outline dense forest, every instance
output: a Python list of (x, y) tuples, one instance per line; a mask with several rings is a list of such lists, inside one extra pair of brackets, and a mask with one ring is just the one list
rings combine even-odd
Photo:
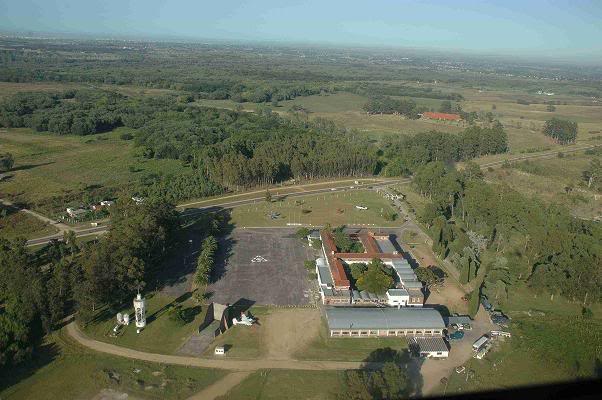
[(513, 286), (522, 282), (537, 291), (558, 294), (585, 302), (597, 302), (602, 300), (602, 228), (596, 222), (574, 219), (562, 205), (546, 204), (535, 198), (529, 198), (505, 186), (486, 183), (478, 166), (470, 162), (462, 172), (448, 167), (439, 160), (420, 167), (417, 171), (413, 183), (420, 192), (432, 200), (420, 217), (428, 227), (434, 239), (433, 250), (454, 263), (460, 272), (461, 282), (466, 283), (476, 279), (482, 279), (481, 290), (493, 304), (500, 306), (506, 301)]

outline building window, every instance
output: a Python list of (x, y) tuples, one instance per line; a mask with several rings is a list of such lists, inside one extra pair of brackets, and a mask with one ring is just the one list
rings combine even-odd
[(391, 336), (392, 336), (396, 335), (396, 331), (388, 331), (388, 335)]
[(371, 330), (370, 333), (370, 335), (376, 335), (379, 333), (377, 331), (373, 330)]
[(367, 335), (368, 333), (368, 331), (361, 331), (361, 335)]

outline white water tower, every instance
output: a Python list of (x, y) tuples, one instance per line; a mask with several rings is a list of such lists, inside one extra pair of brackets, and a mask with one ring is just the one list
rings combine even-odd
[(139, 330), (145, 327), (146, 323), (145, 310), (145, 300), (139, 292), (133, 302), (135, 313), (135, 320), (136, 326)]

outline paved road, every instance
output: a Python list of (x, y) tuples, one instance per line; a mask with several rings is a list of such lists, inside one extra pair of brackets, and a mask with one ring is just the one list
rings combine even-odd
[[(176, 207), (181, 210), (182, 215), (190, 216), (213, 210), (234, 208), (240, 206), (251, 204), (258, 201), (262, 201), (266, 198), (263, 196), (225, 202), (219, 202), (224, 199), (246, 196), (255, 193), (265, 193), (265, 190), (236, 195), (230, 195), (213, 199), (184, 204)], [(279, 194), (278, 196), (295, 197), (300, 197), (336, 191), (346, 191), (366, 188), (369, 187), (381, 187), (387, 185), (398, 183), (406, 183), (410, 181), (409, 179), (376, 179), (373, 181), (356, 185), (354, 184), (341, 186), (341, 182), (353, 182), (353, 180), (333, 181), (331, 186), (315, 189), (305, 189), (306, 187), (329, 184), (326, 182), (297, 186), (293, 189), (302, 189), (303, 191)], [(110, 224), (106, 223), (105, 225), (97, 227), (81, 229), (74, 229), (68, 228), (75, 231), (77, 237), (82, 237), (89, 236), (93, 234), (100, 234), (108, 231)], [(59, 233), (51, 236), (29, 240), (26, 245), (33, 246), (47, 243), (53, 240), (62, 240), (63, 233)], [(271, 189), (273, 193), (277, 189)], [(281, 191), (288, 188), (282, 188)]]

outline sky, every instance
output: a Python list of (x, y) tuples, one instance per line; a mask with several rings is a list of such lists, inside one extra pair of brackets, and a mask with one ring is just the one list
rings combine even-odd
[(457, 0), (440, 1), (396, 0), (248, 0), (244, 1), (220, 0), (0, 0), (0, 31), (88, 34), (103, 36), (162, 38), (243, 40), (423, 48), (477, 51), (524, 52), (593, 53), (602, 54), (602, 0), (483, 0), (479, 1)]

